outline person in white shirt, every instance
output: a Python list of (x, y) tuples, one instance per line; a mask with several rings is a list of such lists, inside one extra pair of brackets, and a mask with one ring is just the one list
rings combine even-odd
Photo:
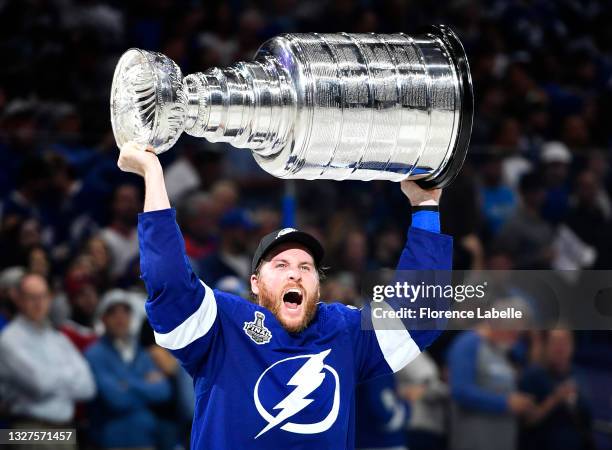
[(9, 406), (9, 413), (14, 427), (42, 428), (55, 426), (68, 427), (73, 419), (76, 401), (87, 400), (94, 397), (96, 389), (92, 374), (86, 361), (70, 341), (61, 333), (53, 328), (48, 318), (52, 301), (52, 297), (47, 281), (38, 274), (25, 274), (20, 282), (17, 303), (19, 313), (4, 329), (0, 336), (0, 386)]

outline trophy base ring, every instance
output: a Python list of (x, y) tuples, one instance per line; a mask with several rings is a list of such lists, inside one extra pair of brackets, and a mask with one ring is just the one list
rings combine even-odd
[(425, 29), (424, 33), (432, 34), (443, 41), (450, 53), (451, 58), (454, 62), (457, 71), (459, 83), (459, 91), (461, 99), (461, 112), (457, 138), (451, 156), (444, 169), (434, 178), (418, 180), (415, 182), (424, 189), (434, 189), (447, 187), (455, 179), (462, 167), (466, 157), (469, 146), (473, 121), (474, 107), (474, 95), (470, 72), (465, 51), (457, 36), (447, 27), (443, 25), (435, 25)]

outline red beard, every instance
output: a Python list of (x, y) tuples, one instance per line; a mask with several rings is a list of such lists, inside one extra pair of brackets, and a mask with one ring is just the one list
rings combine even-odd
[(318, 295), (312, 294), (307, 292), (300, 286), (301, 291), (305, 293), (302, 301), (302, 305), (304, 312), (301, 320), (297, 323), (287, 323), (282, 316), (280, 311), (283, 304), (283, 299), (281, 295), (282, 290), (277, 294), (273, 294), (260, 279), (258, 299), (259, 305), (266, 308), (271, 311), (285, 330), (291, 333), (298, 333), (306, 329), (316, 314), (317, 307)]

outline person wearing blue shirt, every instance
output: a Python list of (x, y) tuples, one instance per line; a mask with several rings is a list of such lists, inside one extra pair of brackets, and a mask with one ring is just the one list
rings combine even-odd
[(498, 155), (493, 154), (488, 156), (482, 167), (482, 186), (480, 187), (481, 207), (482, 214), (484, 218), (487, 231), (490, 237), (495, 236), (514, 211), (517, 205), (517, 199), (512, 189), (503, 181), (502, 164), (502, 158)]
[(93, 372), (98, 392), (96, 397), (90, 406), (91, 439), (99, 448), (154, 448), (157, 440), (157, 419), (151, 407), (163, 403), (170, 399), (172, 392), (171, 384), (165, 376), (158, 370), (149, 354), (137, 344), (136, 339), (130, 335), (130, 324), (132, 313), (132, 307), (126, 291), (125, 296), (107, 296), (100, 305), (98, 313), (101, 317), (105, 327), (105, 334), (85, 352), (85, 356)]
[[(338, 303), (328, 304), (319, 301), (319, 271), (323, 253), (322, 245), (309, 234), (287, 227), (262, 238), (251, 265), (250, 287), (255, 303), (235, 295), (212, 289), (196, 277), (185, 254), (184, 243), (165, 190), (162, 167), (152, 148), (129, 142), (122, 147), (118, 163), (120, 169), (143, 176), (145, 183), (145, 212), (139, 215), (139, 234), (141, 273), (149, 295), (145, 307), (158, 344), (170, 350), (194, 380), (196, 400), (191, 439), (192, 449), (299, 449), (310, 448), (335, 450), (355, 448), (355, 388), (358, 383), (397, 371), (411, 361), (440, 334), (441, 330), (362, 329), (362, 312)], [(398, 267), (405, 270), (431, 269), (450, 270), (452, 257), (452, 237), (440, 234), (437, 206), (441, 190), (422, 190), (413, 182), (402, 182), (401, 187), (416, 211)]]
[(510, 329), (494, 329), (490, 324), (484, 323), (477, 326), (476, 331), (467, 331), (457, 336), (450, 347), (447, 355), (452, 399), (450, 449), (455, 450), (491, 450), (516, 450), (518, 434), (518, 424), (515, 416), (523, 415), (534, 409), (533, 400), (527, 395), (518, 391), (515, 371), (511, 364), (507, 354), (518, 338), (518, 332)]
[(556, 449), (573, 450), (591, 450), (595, 448), (592, 432), (592, 416), (590, 407), (580, 386), (572, 362), (574, 347), (573, 333), (569, 330), (555, 329), (545, 333), (543, 362), (527, 367), (520, 380), (519, 385), (521, 390), (534, 396), (536, 407), (532, 414), (525, 419), (521, 435), (521, 450), (552, 450)]

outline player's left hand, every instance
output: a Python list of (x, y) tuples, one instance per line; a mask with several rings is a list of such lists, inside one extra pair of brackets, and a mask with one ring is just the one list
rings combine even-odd
[(412, 206), (438, 205), (442, 193), (442, 189), (438, 189), (426, 190), (422, 188), (415, 182), (406, 180), (401, 182), (401, 190), (408, 198)]

